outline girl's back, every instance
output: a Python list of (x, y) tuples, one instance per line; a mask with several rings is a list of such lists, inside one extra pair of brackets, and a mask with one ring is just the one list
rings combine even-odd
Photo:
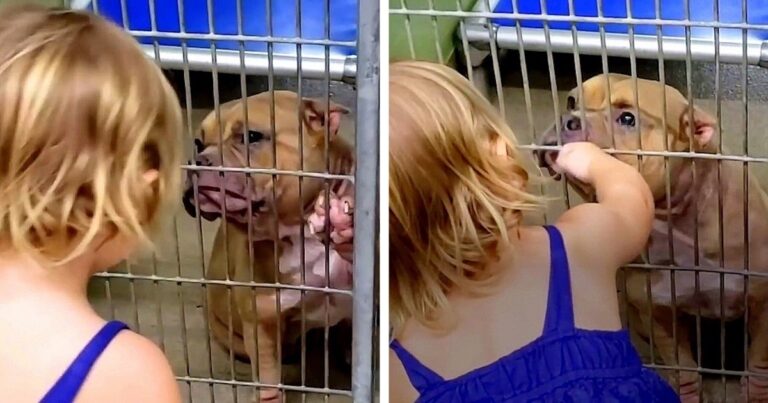
[[(538, 255), (535, 245), (543, 242), (550, 245), (547, 258), (550, 267), (541, 267), (527, 259), (510, 265), (510, 276), (500, 276), (499, 287), (507, 289), (484, 298), (466, 297), (450, 298), (459, 325), (446, 335), (439, 335), (423, 327), (403, 332), (403, 337), (415, 348), (407, 348), (398, 340), (393, 340), (391, 361), (396, 368), (393, 382), (412, 384), (415, 392), (401, 397), (422, 402), (513, 401), (570, 401), (677, 402), (678, 398), (672, 389), (656, 374), (644, 368), (631, 343), (628, 333), (622, 330), (618, 318), (616, 294), (611, 287), (594, 286), (603, 282), (601, 278), (590, 279), (597, 272), (588, 270), (569, 271), (567, 248), (557, 227), (546, 227), (549, 240), (540, 238), (540, 231), (528, 229), (517, 246), (524, 247), (528, 241), (533, 252), (526, 257)], [(572, 284), (584, 283), (585, 287), (574, 294)], [(580, 306), (581, 318), (576, 322), (574, 305)], [(571, 277), (581, 277), (583, 281), (571, 281)], [(441, 368), (440, 375), (429, 368)], [(583, 295), (577, 305), (575, 295)]]
[[(520, 239), (515, 238), (512, 250), (525, 250), (524, 254), (502, 256), (501, 260), (495, 264), (501, 267), (497, 285), (487, 294), (481, 296), (465, 295), (458, 291), (449, 295), (457, 326), (446, 332), (430, 329), (416, 322), (409, 323), (398, 338), (404, 346), (429, 367), (441, 369), (440, 374), (446, 379), (451, 379), (492, 362), (520, 348), (541, 336), (547, 307), (550, 273), (550, 257), (547, 232), (541, 226), (520, 229)], [(614, 330), (621, 328), (616, 301), (615, 283), (606, 271), (582, 270), (574, 264), (579, 258), (570, 253), (571, 268), (576, 326), (591, 329)], [(566, 246), (570, 238), (566, 233)]]

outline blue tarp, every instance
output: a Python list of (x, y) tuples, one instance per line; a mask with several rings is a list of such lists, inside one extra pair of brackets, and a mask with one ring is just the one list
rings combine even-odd
[[(237, 2), (242, 3), (243, 35), (268, 36), (267, 14), (267, 1), (271, 1), (272, 33), (273, 37), (290, 38), (298, 38), (296, 0), (212, 0), (213, 7), (213, 33), (223, 35), (234, 35), (238, 33)], [(329, 3), (330, 15), (330, 41), (355, 41), (357, 33), (357, 0), (301, 0), (301, 34), (302, 39), (319, 40), (326, 39), (326, 3)], [(130, 30), (150, 31), (151, 27), (149, 1), (154, 1), (157, 30), (161, 32), (180, 33), (179, 10), (176, 0), (125, 0), (127, 10), (127, 25)], [(187, 33), (210, 34), (207, 0), (183, 0), (184, 20)], [(123, 26), (120, 0), (97, 0), (99, 13)], [(274, 43), (273, 47), (275, 54), (296, 55), (296, 44)], [(325, 51), (322, 45), (302, 45), (302, 55), (324, 55)], [(330, 51), (332, 55), (355, 55), (355, 47), (331, 46)], [(245, 50), (267, 52), (267, 42), (245, 42)], [(236, 41), (217, 41), (216, 45), (218, 49), (239, 50), (241, 45)], [(156, 40), (160, 45), (181, 46), (181, 40), (174, 38), (160, 38)], [(189, 47), (210, 48), (210, 42), (206, 40), (186, 40)], [(139, 37), (142, 43), (151, 44), (154, 39), (147, 37)]]
[[(742, 11), (743, 0), (688, 0), (691, 21), (706, 22), (716, 21), (714, 10), (715, 1), (719, 1), (719, 21), (723, 23), (744, 23)], [(598, 17), (598, 1), (602, 1), (603, 17), (627, 18), (626, 0), (573, 0), (574, 15), (584, 17)], [(520, 14), (542, 15), (541, 0), (501, 0), (500, 0), (493, 11), (497, 13), (508, 13), (513, 11), (514, 1)], [(768, 2), (764, 0), (746, 0), (747, 10), (747, 22), (751, 24), (768, 24)], [(685, 20), (685, 0), (657, 0), (660, 4), (660, 18), (666, 20)], [(656, 19), (656, 0), (631, 0), (631, 14), (634, 19)], [(565, 16), (569, 15), (568, 0), (546, 0), (546, 14)], [(714, 29), (710, 27), (691, 27), (692, 38), (714, 39)], [(724, 41), (733, 40), (740, 41), (742, 37), (742, 29), (720, 29), (720, 39)], [(685, 26), (663, 26), (662, 35), (676, 37), (685, 37)], [(634, 34), (657, 35), (657, 27), (654, 25), (635, 25)], [(628, 26), (624, 24), (604, 24), (605, 31), (611, 33), (628, 33)], [(576, 28), (580, 31), (599, 32), (598, 23), (576, 23)], [(768, 31), (751, 30), (747, 32), (750, 39), (768, 40)], [(549, 22), (548, 26), (553, 29), (571, 30), (572, 22)], [(534, 20), (520, 20), (521, 27), (543, 28), (542, 22)], [(515, 19), (494, 19), (495, 24), (506, 26), (515, 26)]]

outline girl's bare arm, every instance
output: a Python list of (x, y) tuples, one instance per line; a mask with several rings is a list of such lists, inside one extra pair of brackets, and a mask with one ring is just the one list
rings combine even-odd
[(579, 205), (565, 212), (557, 222), (558, 227), (568, 234), (569, 244), (573, 245), (575, 250), (590, 252), (578, 254), (583, 263), (613, 270), (637, 257), (642, 251), (648, 240), (652, 225), (654, 204), (650, 189), (639, 173), (632, 167), (610, 156), (591, 143), (574, 143), (565, 145), (557, 161), (558, 169), (594, 187), (597, 195), (597, 202)]

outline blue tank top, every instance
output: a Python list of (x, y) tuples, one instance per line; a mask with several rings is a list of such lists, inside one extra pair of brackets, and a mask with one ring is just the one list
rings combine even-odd
[(422, 403), (433, 402), (449, 403), (468, 402), (618, 402), (622, 403), (681, 402), (671, 387), (657, 374), (643, 365), (625, 330), (612, 331), (577, 329), (574, 320), (568, 261), (562, 235), (554, 226), (546, 226), (550, 241), (551, 268), (546, 315), (542, 335), (526, 345), (488, 365), (473, 370), (456, 378), (446, 380), (421, 363), (394, 339), (390, 346), (399, 358), (411, 383), (420, 395), (416, 402)]
[(104, 325), (83, 349), (58, 380), (42, 399), (40, 403), (69, 403), (73, 402), (89, 373), (96, 361), (116, 335), (121, 331), (129, 327), (123, 323), (118, 321), (110, 321)]

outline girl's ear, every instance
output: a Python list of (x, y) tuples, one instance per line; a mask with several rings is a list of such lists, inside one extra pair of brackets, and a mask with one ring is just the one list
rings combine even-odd
[(508, 156), (507, 147), (506, 143), (501, 136), (497, 134), (495, 138), (491, 140), (490, 145), (491, 151), (494, 156), (504, 157)]
[(145, 171), (143, 175), (144, 179), (147, 183), (149, 185), (150, 185), (159, 179), (159, 171), (155, 169), (150, 169), (146, 171)]

